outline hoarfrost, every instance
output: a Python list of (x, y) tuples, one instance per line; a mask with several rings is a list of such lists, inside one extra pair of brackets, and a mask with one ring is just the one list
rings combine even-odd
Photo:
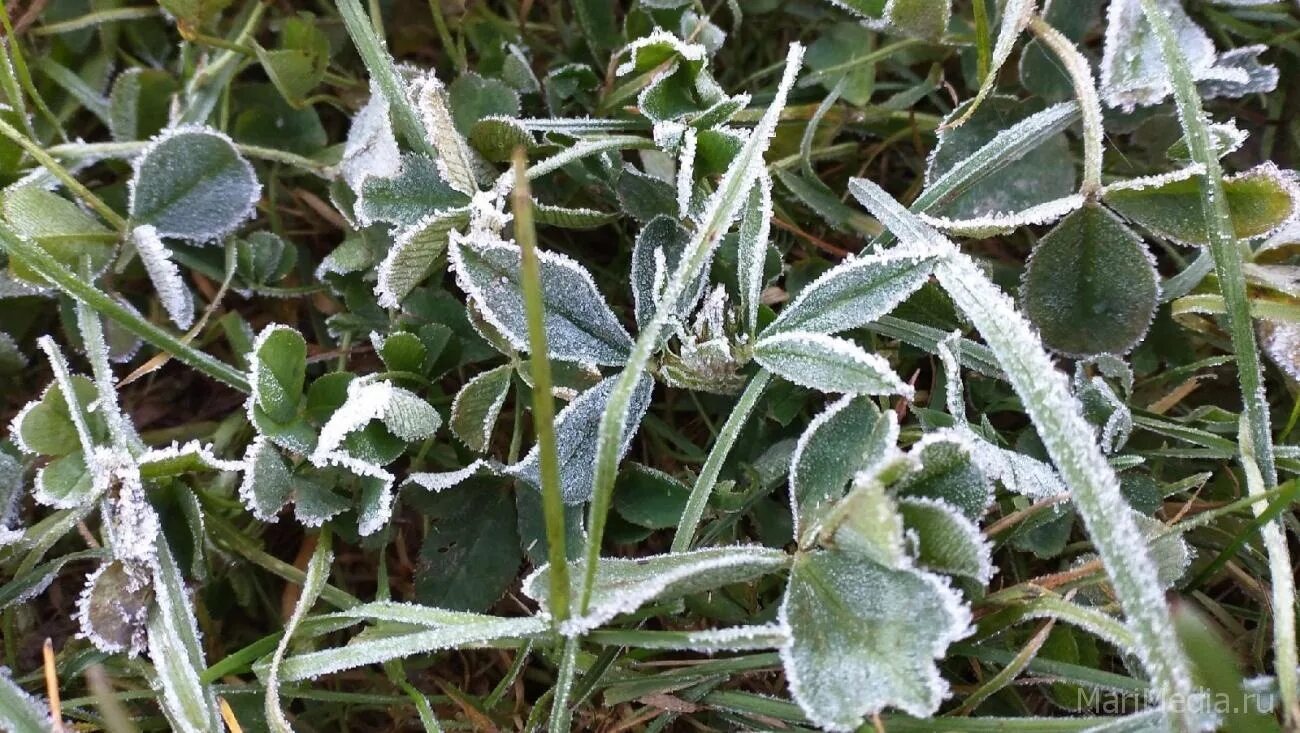
[(186, 330), (193, 324), (195, 304), (192, 293), (185, 285), (178, 267), (171, 259), (170, 253), (166, 248), (153, 225), (141, 225), (132, 230), (132, 239), (148, 275), (153, 284), (165, 311), (178, 328)]

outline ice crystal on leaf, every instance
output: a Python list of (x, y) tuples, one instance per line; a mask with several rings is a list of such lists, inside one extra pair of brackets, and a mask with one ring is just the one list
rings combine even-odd
[(193, 324), (195, 306), (192, 293), (185, 285), (178, 267), (172, 260), (154, 225), (140, 225), (133, 230), (132, 240), (165, 311), (178, 328), (187, 329)]

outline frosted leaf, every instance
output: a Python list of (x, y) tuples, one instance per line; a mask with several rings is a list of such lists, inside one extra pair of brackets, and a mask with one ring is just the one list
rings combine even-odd
[(1261, 63), (1259, 56), (1270, 49), (1265, 45), (1260, 44), (1235, 48), (1220, 54), (1216, 63), (1216, 75), (1209, 75), (1198, 83), (1197, 88), (1203, 98), (1210, 99), (1222, 97), (1237, 98), (1253, 94), (1272, 92), (1276, 89), (1279, 79), (1279, 69), (1275, 66)]
[[(789, 556), (780, 550), (753, 545), (747, 546), (718, 547), (631, 559), (619, 558), (601, 558), (596, 571), (588, 612), (585, 616), (572, 618), (561, 624), (561, 632), (567, 636), (578, 635), (594, 629), (621, 614), (632, 613), (647, 603), (677, 598), (770, 574), (788, 566)], [(549, 564), (540, 567), (524, 579), (521, 591), (539, 603), (545, 613), (549, 607)], [(580, 563), (570, 575), (575, 598), (583, 574)]]
[(25, 691), (13, 681), (11, 670), (6, 667), (0, 667), (0, 720), (11, 733), (48, 733), (53, 727), (48, 705)]
[[(990, 63), (982, 84), (975, 97), (964, 112), (968, 118), (993, 89), (997, 81), (1000, 70), (1010, 57), (1018, 38), (1029, 22), (1035, 11), (1037, 0), (1007, 0), (1002, 9), (1002, 14), (997, 37), (991, 52)], [(958, 126), (967, 118), (963, 117), (950, 125)]]
[(458, 623), (434, 629), (384, 635), (356, 639), (344, 647), (322, 650), (289, 657), (281, 665), (280, 678), (283, 683), (316, 678), (326, 674), (462, 646), (483, 646), (491, 640), (524, 640), (541, 636), (549, 631), (549, 622), (537, 617), (503, 618), (480, 615), (476, 621)]
[[(632, 340), (609, 307), (586, 269), (574, 260), (558, 253), (538, 251), (549, 357), (557, 360), (621, 365), (630, 353)], [(476, 302), (486, 320), (502, 332), (515, 349), (528, 352), (527, 324), (520, 278), (521, 252), (515, 245), (485, 237), (475, 238), (452, 234), (451, 257), (458, 285)]]
[(470, 210), (466, 207), (436, 211), (396, 232), (393, 245), (377, 268), (377, 280), (374, 290), (379, 306), (396, 309), (412, 290), (431, 275), (435, 264), (447, 249), (449, 238), (454, 230), (463, 227), (470, 221)]
[(244, 459), (245, 471), (238, 493), (242, 502), (257, 519), (268, 522), (275, 521), (279, 512), (289, 500), (293, 490), (293, 477), (275, 447), (263, 436), (258, 435), (249, 445)]
[(1142, 341), (1156, 312), (1161, 291), (1154, 259), (1140, 237), (1107, 209), (1091, 203), (1062, 220), (1036, 244), (1022, 276), (1021, 303), (1026, 314), (1038, 329), (1047, 347), (1070, 356), (1126, 353)]
[[(888, 0), (883, 4), (876, 2), (869, 3), (858, 0), (829, 0), (833, 4), (843, 8), (859, 16), (867, 27), (879, 31), (891, 31), (931, 41), (938, 41), (946, 30), (951, 14), (951, 0)], [(871, 12), (881, 13), (879, 17), (873, 16)]]
[(259, 424), (259, 412), (276, 423), (288, 423), (297, 416), (305, 379), (307, 348), (305, 338), (293, 328), (279, 323), (269, 325), (258, 334), (248, 359), (251, 392), (248, 404), (251, 422), (265, 432)]
[(459, 390), (451, 406), (450, 429), (469, 448), (478, 453), (486, 452), (490, 443), (492, 432), (508, 394), (514, 369), (508, 364), (477, 374)]
[(751, 190), (742, 218), (737, 240), (736, 273), (738, 300), (745, 333), (752, 338), (758, 328), (758, 310), (765, 281), (765, 267), (770, 246), (769, 242), (772, 212), (772, 182), (769, 176), (763, 175)]
[(254, 208), (261, 195), (261, 186), (252, 167), (240, 154), (227, 136), (211, 128), (186, 126), (166, 131), (153, 140), (134, 163), (135, 172), (130, 182), (129, 210), (134, 225), (153, 224), (160, 237), (178, 238), (201, 244), (224, 238), (254, 214)]
[(842, 497), (849, 482), (857, 472), (884, 458), (894, 450), (898, 431), (897, 419), (884, 416), (868, 397), (847, 395), (833, 403), (811, 421), (797, 443), (791, 459), (789, 474), (789, 492), (796, 539), (802, 536), (802, 527), (812, 525), (828, 505)]
[(140, 474), (147, 479), (179, 475), (184, 473), (208, 469), (237, 472), (245, 470), (245, 462), (222, 459), (216, 456), (210, 444), (203, 444), (196, 440), (190, 440), (183, 444), (174, 443), (160, 448), (149, 448), (135, 458)]
[(793, 331), (762, 337), (755, 347), (754, 359), (765, 368), (796, 384), (826, 392), (865, 394), (897, 394), (910, 399), (914, 389), (902, 381), (883, 357), (865, 351), (854, 342), (820, 333)]
[[(1131, 112), (1135, 107), (1157, 104), (1171, 92), (1170, 81), (1157, 39), (1143, 13), (1140, 0), (1112, 0), (1108, 9), (1100, 78), (1103, 97), (1108, 105)], [(1212, 40), (1185, 12), (1179, 0), (1159, 0), (1158, 4), (1177, 38), (1178, 45), (1194, 78), (1203, 78), (1215, 61), (1215, 50)]]
[(899, 499), (897, 506), (913, 548), (913, 554), (918, 565), (932, 571), (970, 578), (983, 585), (989, 583), (994, 571), (991, 559), (992, 546), (984, 537), (977, 526), (958, 508), (941, 499), (906, 497)]
[(1099, 445), (1108, 454), (1114, 454), (1126, 443), (1134, 427), (1131, 410), (1101, 376), (1086, 377), (1080, 364), (1076, 371), (1075, 386), (1076, 395), (1083, 406), (1085, 417), (1095, 424), (1100, 425)]
[(764, 336), (797, 330), (830, 333), (856, 328), (886, 314), (922, 286), (929, 277), (934, 265), (934, 257), (904, 251), (892, 251), (886, 254), (861, 256), (846, 260), (804, 287), (794, 301), (785, 307), (779, 317), (763, 331)]
[(146, 494), (138, 469), (130, 455), (124, 452), (102, 450), (95, 455), (92, 462), (96, 472), (106, 474), (96, 477), (96, 484), (103, 480), (106, 484), (95, 493), (115, 488), (109, 495), (104, 520), (104, 530), (108, 536), (114, 557), (124, 561), (151, 564), (155, 562), (160, 544), (161, 520)]
[[(590, 498), (594, 482), (597, 438), (602, 417), (606, 411), (610, 396), (619, 378), (617, 374), (603, 380), (595, 386), (583, 392), (558, 414), (555, 421), (557, 460), (560, 467), (560, 482), (564, 503), (579, 504)], [(643, 416), (649, 408), (654, 382), (649, 376), (641, 375), (631, 397), (618, 454), (620, 458), (627, 452)], [(522, 461), (505, 469), (508, 473), (541, 491), (540, 458), (539, 447), (535, 445)]]
[(973, 456), (980, 469), (988, 478), (999, 482), (1009, 491), (1038, 500), (1066, 494), (1068, 490), (1058, 474), (1050, 465), (1031, 457), (1012, 450), (999, 447), (970, 433)]
[(943, 431), (925, 434), (909, 451), (921, 468), (915, 472), (903, 477), (895, 487), (900, 496), (920, 497), (943, 500), (960, 511), (973, 522), (983, 515), (993, 497), (992, 487), (974, 457), (975, 449), (960, 431)]
[(407, 480), (429, 491), (438, 492), (457, 486), (489, 465), (485, 460), (477, 459), (463, 468), (452, 471), (435, 473), (431, 472), (416, 472), (408, 475)]
[(401, 166), (400, 153), (391, 122), (388, 102), (372, 80), (370, 99), (353, 118), (339, 168), (344, 179), (352, 190), (360, 193), (364, 181), (370, 177), (388, 178), (397, 174)]
[(166, 248), (153, 225), (141, 225), (132, 230), (132, 239), (142, 262), (164, 309), (179, 329), (186, 330), (193, 324), (195, 307), (193, 295), (186, 286), (177, 265), (171, 260), (170, 253)]
[(142, 445), (133, 425), (122, 413), (117, 394), (117, 381), (111, 368), (109, 347), (105, 340), (105, 330), (98, 314), (89, 304), (79, 300), (75, 307), (78, 328), (82, 338), (84, 352), (91, 366), (98, 398), (91, 407), (104, 422), (108, 435), (116, 446), (137, 449)]
[(84, 454), (79, 451), (54, 459), (38, 470), (35, 477), (33, 495), (34, 500), (40, 504), (61, 509), (67, 509), (85, 505), (97, 495), (97, 477), (89, 468)]
[(363, 228), (379, 221), (401, 226), (410, 226), (435, 213), (468, 205), (469, 199), (467, 195), (453, 188), (444, 181), (435, 162), (422, 155), (410, 154), (402, 157), (400, 169), (391, 177), (370, 177), (361, 182), (355, 206), (357, 221)]
[(182, 729), (198, 731), (220, 731), (222, 726), (212, 688), (201, 681), (200, 674), (206, 669), (197, 625), (181, 574), (163, 540), (158, 544), (158, 558), (154, 568), (154, 588), (157, 604), (150, 615), (147, 627), (148, 652), (157, 672), (163, 706), (170, 719)]
[[(667, 280), (680, 264), (692, 233), (671, 217), (660, 215), (651, 220), (638, 234), (633, 248), (630, 274), (635, 314), (638, 325), (645, 325), (653, 315), (656, 303)], [(704, 267), (691, 285), (682, 294), (678, 301), (676, 316), (684, 321), (698, 302), (707, 283), (708, 268)]]
[(949, 692), (933, 661), (943, 657), (950, 643), (969, 635), (970, 614), (958, 593), (939, 577), (922, 571), (887, 568), (868, 560), (833, 551), (816, 551), (797, 555), (778, 617), (790, 630), (790, 639), (779, 651), (793, 697), (814, 724), (835, 731), (855, 731), (865, 717), (890, 706), (916, 717), (930, 717)]
[(1260, 321), (1259, 326), (1263, 350), (1282, 371), (1293, 380), (1300, 381), (1300, 326), (1291, 323)]
[(707, 57), (707, 49), (702, 45), (684, 41), (666, 30), (657, 28), (646, 36), (638, 37), (618, 53), (626, 59), (615, 70), (616, 76), (625, 76), (635, 73), (644, 73), (658, 66), (671, 57), (676, 56), (690, 63), (703, 65)]
[(324, 523), (353, 506), (351, 501), (338, 495), (331, 490), (332, 482), (310, 474), (300, 474), (294, 477), (293, 508), (295, 520), (307, 527), (322, 527)]
[[(1249, 136), (1249, 132), (1238, 127), (1235, 120), (1230, 120), (1224, 123), (1214, 123), (1207, 125), (1206, 130), (1209, 136), (1210, 146), (1217, 158), (1222, 158), (1240, 149)], [(1167, 155), (1170, 159), (1190, 164), (1191, 158), (1185, 135), (1169, 148)]]
[[(1163, 237), (1185, 245), (1207, 246), (1209, 238), (1201, 203), (1200, 187), (1204, 169), (1198, 164), (1168, 175), (1134, 180), (1108, 186), (1101, 192), (1103, 202), (1126, 218)], [(1233, 231), (1238, 239), (1251, 239), (1270, 235), (1294, 217), (1300, 206), (1300, 184), (1294, 171), (1282, 170), (1270, 162), (1222, 179), (1222, 186), (1228, 205)]]
[[(6, 222), (23, 238), (36, 244), (62, 264), (77, 273), (82, 272), (83, 258), (89, 258), (91, 274), (98, 277), (110, 263), (115, 252), (118, 235), (75, 204), (59, 195), (34, 185), (26, 185), (7, 189), (0, 198), (0, 209)], [(46, 280), (16, 260), (11, 259), (8, 268), (20, 282), (38, 285), (48, 284)]]
[(441, 424), (441, 418), (433, 407), (426, 401), (409, 391), (385, 381), (369, 381), (365, 379), (355, 379), (348, 384), (346, 400), (329, 418), (321, 429), (316, 449), (311, 456), (312, 463), (323, 466), (326, 454), (337, 453), (348, 435), (366, 426), (370, 421), (378, 419), (397, 437), (408, 442), (424, 439), (432, 435)]
[[(82, 451), (87, 455), (93, 454), (97, 442), (91, 432), (90, 419), (86, 412), (87, 393), (94, 395), (97, 391), (92, 384), (79, 375), (75, 381), (64, 356), (54, 340), (48, 334), (38, 338), (37, 344), (45, 354), (49, 362), (65, 409), (65, 413), (73, 427)], [(21, 430), (27, 428), (31, 420), (33, 411), (25, 411), (15, 421)], [(78, 389), (78, 382), (90, 385), (88, 390)], [(25, 443), (32, 444), (31, 438), (25, 438)]]
[[(14, 532), (21, 534), (19, 530), (14, 529), (18, 520), (17, 512), (18, 502), (23, 493), (23, 466), (19, 461), (8, 453), (0, 451), (0, 538), (5, 537)], [(0, 547), (10, 543), (0, 539)]]
[(459, 625), (472, 626), (494, 618), (478, 613), (446, 609), (415, 603), (391, 601), (375, 601), (357, 605), (331, 614), (332, 617), (378, 622), (388, 622), (430, 628), (440, 628)]
[(280, 670), (292, 639), (299, 626), (316, 601), (327, 582), (333, 560), (329, 541), (321, 541), (317, 545), (305, 571), (300, 594), (271, 659), (265, 681), (266, 691), (264, 709), (269, 728), (276, 733), (291, 733), (292, 727), (284, 714), (280, 700)]
[(759, 625), (742, 626), (684, 632), (684, 636), (668, 638), (662, 640), (652, 637), (639, 638), (636, 643), (637, 649), (663, 649), (686, 650), (709, 654), (720, 651), (747, 651), (766, 650), (781, 646), (788, 638), (788, 630), (779, 624), (771, 623)]
[(476, 164), (473, 151), (464, 137), (456, 128), (449, 106), (445, 88), (433, 72), (428, 72), (417, 82), (413, 91), (416, 98), (427, 138), (440, 155), (438, 162), (443, 172), (443, 178), (455, 189), (466, 195), (473, 195), (478, 189), (475, 172)]
[(77, 603), (76, 617), (79, 627), (79, 636), (88, 640), (99, 650), (110, 654), (124, 652), (134, 656), (144, 651), (146, 644), (146, 626), (154, 598), (151, 575), (147, 569), (138, 564), (115, 560), (103, 564), (87, 576), (85, 585)]
[(585, 230), (594, 229), (615, 223), (624, 217), (622, 212), (605, 212), (583, 207), (568, 207), (549, 204), (533, 200), (533, 210), (536, 224), (543, 226), (553, 226), (566, 229)]
[(922, 220), (940, 230), (956, 236), (975, 238), (985, 238), (1009, 233), (1026, 226), (1051, 224), (1084, 206), (1085, 198), (1077, 193), (1066, 197), (1045, 202), (1020, 211), (1010, 212), (997, 212), (967, 219), (951, 219), (944, 217), (933, 217), (926, 214), (919, 215)]
[(890, 568), (911, 568), (903, 521), (895, 500), (886, 490), (885, 482), (888, 478), (877, 472), (863, 471), (855, 479), (852, 491), (833, 506), (816, 532), (802, 539), (801, 546), (806, 548), (814, 543)]

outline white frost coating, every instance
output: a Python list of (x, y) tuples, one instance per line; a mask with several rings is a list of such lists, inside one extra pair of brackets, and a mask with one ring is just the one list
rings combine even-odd
[(1205, 175), (1205, 166), (1200, 163), (1194, 163), (1187, 166), (1161, 174), (1121, 180), (1103, 187), (1099, 193), (1103, 199), (1108, 194), (1115, 191), (1140, 191), (1159, 188), (1169, 184)]
[(704, 62), (707, 58), (707, 50), (703, 45), (685, 42), (673, 34), (661, 28), (656, 28), (651, 34), (637, 38), (621, 50), (618, 55), (626, 55), (626, 60), (618, 66), (615, 72), (616, 76), (624, 76), (634, 72), (638, 66), (640, 50), (655, 45), (665, 44), (671, 47), (676, 54), (687, 61), (698, 62)]
[[(950, 524), (973, 551), (973, 556), (976, 566), (974, 577), (980, 584), (985, 585), (989, 582), (996, 571), (991, 559), (993, 545), (984, 535), (976, 524), (965, 516), (960, 509), (942, 498), (915, 496), (904, 496), (897, 499), (900, 506), (911, 505), (930, 508), (943, 513)], [(910, 527), (907, 534), (915, 558), (917, 545), (921, 540)], [(923, 561), (917, 556), (917, 563), (924, 565)], [(930, 568), (939, 572), (947, 572), (943, 569)]]
[(182, 729), (198, 731), (222, 731), (215, 696), (210, 686), (203, 684), (198, 674), (206, 668), (197, 622), (180, 573), (164, 542), (159, 542), (158, 560), (154, 563), (154, 587), (157, 609), (150, 617), (147, 636), (149, 655), (157, 671), (162, 694), (162, 701), (171, 719), (181, 724)]
[(698, 142), (696, 129), (688, 128), (684, 134), (679, 157), (679, 161), (676, 178), (676, 195), (679, 217), (685, 219), (690, 215), (690, 206), (694, 185), (694, 167)]
[(432, 71), (422, 76), (412, 90), (418, 104), (422, 122), (429, 141), (438, 152), (440, 156), (436, 162), (440, 170), (445, 173), (444, 178), (452, 187), (467, 195), (474, 195), (478, 190), (475, 174), (474, 154), (468, 143), (456, 128), (450, 111), (444, 86)]
[(183, 444), (173, 441), (170, 445), (160, 448), (151, 448), (140, 454), (136, 460), (137, 464), (142, 467), (152, 463), (163, 463), (191, 456), (197, 459), (205, 466), (216, 470), (237, 472), (245, 470), (246, 464), (243, 460), (230, 460), (218, 458), (213, 451), (211, 444), (201, 443), (197, 440), (190, 440)]
[(145, 629), (151, 604), (131, 602), (134, 597), (151, 590), (152, 581), (148, 568), (138, 563), (119, 563), (126, 580), (124, 585), (111, 589), (118, 594), (126, 594), (126, 598), (112, 596), (99, 598), (98, 602), (113, 608), (126, 628), (132, 629), (131, 638), (127, 643), (107, 638), (95, 629), (91, 606), (95, 601), (95, 588), (98, 581), (115, 565), (106, 561), (85, 577), (85, 583), (77, 601), (74, 616), (79, 628), (77, 636), (90, 641), (95, 648), (108, 654), (125, 653), (134, 658), (146, 649)]
[(83, 453), (89, 462), (96, 446), (88, 427), (85, 414), (73, 385), (72, 376), (67, 361), (55, 341), (49, 335), (44, 335), (37, 339), (38, 346), (46, 355), (54, 376), (54, 382), (58, 387), (64, 398), (68, 413), (76, 431)]
[[(1035, 333), (1004, 292), (995, 286), (969, 257), (954, 252), (936, 268), (937, 280), (974, 324), (996, 356), (1015, 392), (1019, 395), (1044, 444), (1070, 488), (1076, 506), (1112, 580), (1129, 622), (1139, 640), (1138, 655), (1163, 695), (1190, 695), (1192, 685), (1183, 650), (1168, 623), (1168, 611), (1152, 557), (1134, 519), (1127, 513), (1113, 510), (1126, 505), (1115, 474), (1095, 442), (1084, 438), (1092, 433), (1069, 389), (1067, 377), (1056, 369)], [(906, 242), (919, 232), (921, 242), (947, 241), (932, 231), (871, 182), (854, 178), (855, 189), (880, 220), (903, 223), (894, 233)]]
[[(251, 164), (239, 153), (235, 142), (226, 134), (214, 128), (202, 125), (184, 125), (163, 131), (153, 138), (133, 163), (134, 173), (128, 184), (128, 209), (135, 217), (141, 197), (140, 185), (153, 185), (154, 181), (143, 181), (141, 177), (144, 168), (161, 147), (180, 137), (198, 135), (215, 138), (227, 146), (237, 162), (239, 180), (229, 179), (214, 181), (201, 172), (178, 170), (181, 175), (190, 174), (202, 181), (204, 188), (201, 193), (206, 194), (214, 190), (210, 186), (216, 182), (227, 188), (226, 195), (214, 199), (210, 196), (202, 203), (209, 204), (195, 211), (172, 211), (170, 219), (184, 225), (175, 231), (165, 226), (157, 234), (162, 237), (175, 237), (201, 244), (225, 238), (256, 213), (256, 205), (261, 197), (262, 187)], [(178, 156), (171, 161), (172, 166), (185, 165), (186, 156)], [(242, 196), (235, 186), (248, 186)]]
[(421, 281), (436, 258), (446, 250), (447, 240), (453, 228), (464, 225), (470, 219), (470, 210), (467, 206), (435, 211), (395, 234), (394, 243), (376, 269), (377, 279), (374, 290), (379, 306), (386, 308), (398, 308), (402, 299)]
[(737, 651), (767, 649), (787, 642), (790, 632), (789, 627), (779, 622), (754, 626), (742, 626), (700, 631), (688, 632), (685, 648), (706, 653), (718, 651)]
[(22, 437), (23, 423), (29, 413), (43, 401), (46, 395), (55, 386), (52, 382), (42, 392), (39, 398), (33, 400), (24, 405), (12, 419), (9, 426), (9, 436), (14, 445), (23, 453), (29, 455), (38, 455), (36, 451), (24, 441)]
[(372, 420), (380, 419), (396, 437), (409, 442), (423, 439), (434, 433), (441, 423), (441, 417), (426, 401), (410, 392), (385, 381), (371, 381), (361, 377), (349, 383), (345, 402), (330, 417), (321, 429), (316, 449), (309, 457), (313, 465), (323, 465), (326, 456), (338, 452), (347, 435), (363, 427)]
[[(560, 625), (560, 632), (566, 636), (577, 636), (598, 627), (618, 615), (633, 612), (652, 600), (714, 588), (776, 571), (788, 565), (790, 557), (782, 551), (760, 546), (713, 547), (685, 552), (632, 559), (618, 558), (600, 558), (587, 615), (571, 617)], [(549, 568), (548, 564), (536, 569), (523, 580), (520, 590), (540, 604), (544, 612), (548, 612)]]
[[(579, 262), (559, 253), (538, 251), (549, 355), (556, 360), (615, 365), (623, 363), (632, 344), (631, 337), (610, 309), (589, 272)], [(450, 258), (458, 286), (478, 305), (485, 320), (500, 331), (514, 349), (529, 352), (528, 331), (519, 272), (522, 255), (518, 247), (486, 232), (472, 230), (467, 236), (454, 231), (451, 237)]]
[[(283, 502), (275, 501), (263, 501), (259, 496), (281, 487), (268, 486), (275, 477), (266, 476), (259, 468), (262, 462), (261, 458), (265, 451), (276, 451), (274, 447), (266, 437), (258, 434), (247, 448), (243, 463), (245, 467), (243, 479), (238, 489), (238, 495), (246, 508), (259, 520), (265, 522), (276, 522), (278, 512), (283, 506)], [(277, 454), (273, 459), (280, 460)]]
[(751, 192), (747, 210), (743, 215), (738, 237), (737, 278), (740, 309), (747, 336), (751, 338), (755, 335), (762, 289), (765, 284), (765, 267), (768, 251), (773, 208), (772, 197), (772, 181), (769, 175), (763, 174)]
[(293, 729), (283, 711), (279, 697), (280, 669), (296, 630), (317, 600), (327, 581), (333, 561), (333, 555), (322, 542), (313, 554), (305, 573), (301, 593), (271, 659), (267, 676), (264, 710), (270, 728), (277, 733), (291, 733)]
[(178, 328), (186, 330), (193, 324), (195, 305), (192, 293), (185, 285), (178, 267), (171, 259), (170, 253), (166, 248), (153, 225), (141, 225), (132, 230), (132, 239), (148, 275), (153, 284), (165, 311)]
[(1294, 324), (1281, 322), (1274, 322), (1269, 324), (1269, 328), (1261, 328), (1263, 349), (1274, 363), (1293, 380), (1300, 381), (1300, 327)]
[[(788, 473), (790, 489), (788, 493), (794, 530), (793, 535), (797, 540), (803, 537), (805, 533), (802, 527), (806, 513), (799, 505), (799, 497), (807, 492), (802, 488), (807, 482), (803, 474), (805, 466), (804, 455), (815, 441), (820, 442), (826, 438), (820, 434), (827, 425), (852, 403), (856, 396), (849, 393), (832, 403), (814, 417), (798, 439), (791, 454)], [(874, 465), (888, 458), (890, 453), (897, 454), (895, 443), (898, 435), (898, 424), (896, 419), (886, 426), (886, 433), (878, 443), (889, 446), (879, 460), (869, 462)], [(870, 461), (868, 456), (862, 456), (864, 464)], [(869, 466), (863, 465), (858, 470), (865, 470)]]
[(481, 459), (477, 459), (461, 469), (447, 472), (418, 472), (409, 474), (406, 480), (436, 493), (458, 485), (484, 468), (490, 467), (488, 463)]
[(1034, 12), (1038, 0), (1007, 0), (1003, 9), (997, 38), (991, 53), (990, 63), (984, 80), (973, 101), (967, 108), (963, 115), (950, 125), (954, 127), (964, 123), (974, 112), (982, 101), (994, 88), (1001, 68), (1009, 58), (1020, 35), (1028, 24)]
[[(1112, 0), (1107, 13), (1103, 57), (1100, 65), (1102, 94), (1107, 104), (1130, 112), (1138, 106), (1157, 104), (1171, 92), (1172, 88), (1157, 40), (1142, 11), (1140, 0)], [(1180, 0), (1159, 0), (1159, 4), (1173, 31), (1193, 77), (1202, 79), (1215, 61), (1215, 50), (1212, 40), (1184, 11)]]
[(361, 108), (353, 119), (339, 167), (343, 177), (353, 191), (360, 192), (364, 180), (369, 177), (389, 178), (396, 175), (400, 169), (400, 152), (393, 130), (387, 101), (372, 79), (370, 100)]
[(1212, 99), (1220, 97), (1241, 97), (1251, 94), (1272, 92), (1276, 89), (1280, 76), (1278, 68), (1272, 65), (1261, 64), (1259, 55), (1269, 50), (1265, 44), (1238, 47), (1220, 54), (1215, 70), (1216, 74), (1202, 81), (1198, 87), (1205, 99)]
[(897, 375), (884, 357), (866, 351), (852, 341), (816, 332), (792, 331), (762, 338), (755, 346), (754, 358), (762, 366), (796, 384), (826, 392), (838, 392), (862, 394), (897, 394), (909, 399), (914, 395), (914, 389)]
[(1008, 233), (1025, 226), (1050, 224), (1083, 206), (1086, 200), (1083, 195), (1073, 194), (1065, 197), (1041, 203), (1017, 212), (996, 212), (972, 218), (955, 220), (945, 217), (935, 217), (923, 213), (919, 215), (921, 220), (940, 230), (957, 236), (983, 238)]
[[(12, 726), (12, 730), (27, 733), (52, 730), (53, 726), (48, 705), (30, 695), (12, 680), (12, 671), (7, 667), (0, 667), (0, 710), (5, 711), (5, 723), (7, 727)], [(7, 59), (7, 53), (0, 56)]]

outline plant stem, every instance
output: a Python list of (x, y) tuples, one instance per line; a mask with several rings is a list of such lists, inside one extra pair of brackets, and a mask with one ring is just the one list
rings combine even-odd
[(550, 606), (554, 621), (558, 624), (568, 619), (570, 587), (566, 552), (564, 507), (560, 483), (551, 372), (548, 354), (545, 314), (529, 183), (525, 175), (526, 160), (522, 149), (516, 149), (514, 156), (515, 187), (513, 193), (514, 232), (521, 251), (520, 276), (530, 344), (530, 368), (532, 379), (533, 426), (539, 451), (540, 480), (550, 568)]
[(571, 707), (573, 682), (576, 676), (576, 668), (580, 637), (566, 637), (564, 644), (556, 682), (553, 688), (552, 704), (548, 724), (549, 733), (568, 733), (572, 730), (571, 721), (572, 714)]
[(72, 297), (85, 303), (101, 314), (114, 320), (128, 331), (171, 355), (178, 360), (244, 393), (250, 393), (250, 386), (242, 372), (193, 347), (128, 309), (89, 283), (76, 276), (42, 248), (21, 238), (6, 224), (0, 224), (0, 248)]
[(1087, 60), (1071, 41), (1036, 14), (1030, 19), (1029, 28), (1057, 57), (1071, 80), (1082, 114), (1083, 144), (1084, 148), (1083, 177), (1080, 193), (1085, 196), (1093, 196), (1101, 186), (1102, 158), (1104, 131), (1101, 106), (1091, 68)]
[(127, 221), (79, 181), (40, 145), (0, 118), (0, 134), (7, 138), (19, 146), (94, 210), (120, 234), (125, 234), (128, 228)]
[(722, 467), (740, 432), (771, 378), (771, 373), (761, 369), (751, 380), (735, 405), (722, 428), (694, 484), (678, 524), (671, 548), (671, 552), (683, 552), (690, 549), (706, 506)]

